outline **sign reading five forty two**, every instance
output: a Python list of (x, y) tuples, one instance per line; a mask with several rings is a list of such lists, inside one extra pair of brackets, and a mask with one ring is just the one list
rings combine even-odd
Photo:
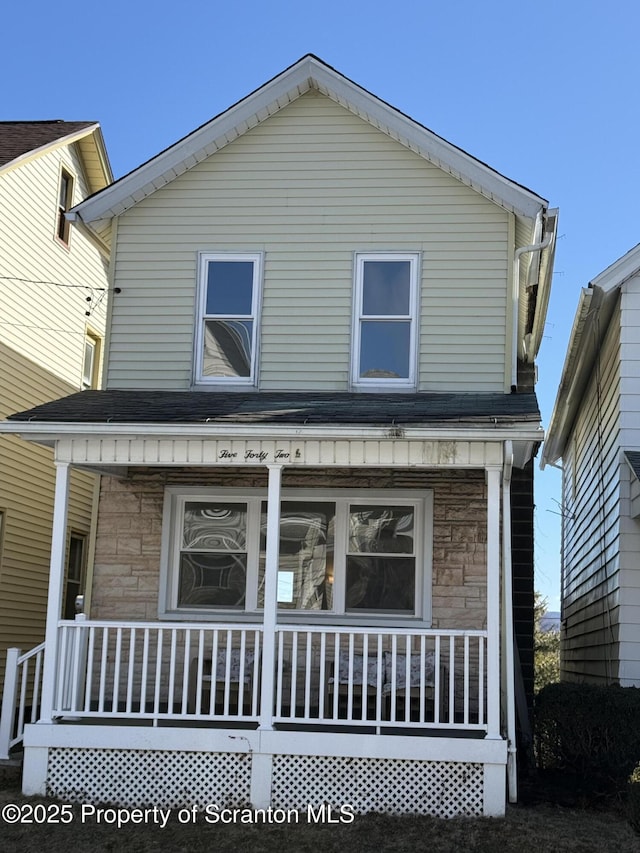
[[(261, 449), (257, 450), (249, 449), (245, 449), (241, 451), (232, 451), (227, 449), (223, 449), (218, 452), (218, 457), (219, 461), (257, 463), (280, 462), (285, 463), (291, 460), (291, 452), (277, 448), (273, 451)], [(299, 449), (294, 455), (297, 458), (301, 457)]]

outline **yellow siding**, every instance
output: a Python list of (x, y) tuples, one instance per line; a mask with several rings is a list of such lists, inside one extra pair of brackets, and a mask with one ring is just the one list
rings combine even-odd
[[(79, 230), (72, 228), (68, 248), (55, 239), (60, 169), (62, 165), (74, 176), (74, 202), (78, 202), (90, 191), (76, 146), (60, 147), (0, 175), (0, 418), (80, 390), (86, 326), (104, 336), (106, 305), (106, 263), (92, 243)], [(4, 520), (0, 549), (0, 683), (3, 677), (4, 650), (11, 645), (26, 650), (43, 640), (47, 594), (55, 475), (51, 451), (8, 435), (0, 438), (0, 506)], [(68, 528), (86, 534), (90, 533), (95, 476), (73, 472)], [(61, 287), (57, 284), (78, 285), (82, 287)]]
[[(0, 662), (7, 647), (17, 646), (25, 650), (42, 641), (44, 632), (50, 551), (55, 473), (51, 451), (24, 441), (14, 436), (1, 436), (0, 444), (0, 509), (5, 514), (0, 554)], [(42, 369), (0, 342), (0, 387), (2, 391), (0, 418), (4, 418), (10, 412), (30, 407), (41, 402), (46, 394), (51, 399), (71, 393), (76, 390), (54, 375)], [(68, 528), (89, 535), (95, 476), (82, 472), (73, 472), (70, 498)]]
[[(62, 163), (74, 177), (74, 202), (79, 202), (88, 190), (81, 163), (74, 148), (59, 148), (0, 176), (0, 334), (0, 338), (14, 350), (65, 380), (73, 391), (80, 389), (85, 327), (87, 323), (104, 335), (106, 296), (105, 292), (106, 266), (96, 249), (78, 229), (72, 227), (68, 249), (55, 238), (59, 177)], [(78, 287), (60, 287), (55, 284), (82, 285)], [(87, 310), (91, 310), (91, 318), (84, 316)]]
[(119, 217), (115, 277), (123, 292), (114, 299), (108, 388), (190, 388), (192, 376), (197, 251), (264, 251), (265, 265), (259, 382), (262, 390), (347, 390), (349, 377), (354, 251), (418, 251), (422, 253), (422, 287), (420, 337), (420, 389), (438, 391), (502, 391), (505, 387), (505, 338), (509, 256), (509, 214), (320, 94), (307, 94)]

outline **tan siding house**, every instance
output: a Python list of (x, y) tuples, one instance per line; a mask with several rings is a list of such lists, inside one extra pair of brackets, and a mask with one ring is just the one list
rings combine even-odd
[(640, 385), (638, 365), (638, 331), (640, 318), (640, 250), (637, 246), (605, 270), (582, 291), (543, 457), (544, 464), (562, 461), (563, 476), (562, 495), (562, 677), (571, 680), (640, 687), (640, 597), (639, 592), (640, 514), (632, 499), (640, 477)]
[[(63, 175), (67, 181), (67, 208), (106, 186), (111, 178), (99, 126), (93, 123), (45, 122), (0, 122), (0, 413), (1, 417), (82, 389), (87, 334), (98, 342), (104, 339), (108, 255), (77, 227), (65, 233), (59, 216)], [(5, 649), (12, 646), (27, 650), (44, 639), (50, 557), (55, 475), (52, 451), (11, 436), (0, 437), (0, 679), (4, 676)], [(95, 475), (77, 470), (70, 493), (68, 531), (85, 542), (82, 571), (86, 571), (90, 535), (93, 527)], [(91, 378), (97, 388), (100, 354), (98, 350)]]
[[(542, 198), (496, 172), (359, 87), (313, 56), (306, 56), (263, 87), (108, 188), (75, 206), (69, 216), (97, 238), (111, 228), (114, 297), (110, 304), (105, 386), (14, 414), (0, 428), (53, 448), (58, 466), (52, 559), (61, 570), (51, 588), (38, 725), (28, 725), (9, 744), (25, 739), (24, 791), (81, 792), (84, 800), (190, 805), (218, 801), (254, 807), (305, 808), (307, 803), (352, 803), (354, 811), (500, 815), (517, 794), (514, 626), (525, 684), (532, 684), (533, 586), (532, 457), (543, 436), (532, 382), (551, 279), (557, 216)], [(101, 473), (92, 594), (83, 618), (60, 621), (64, 517), (72, 470)], [(109, 763), (113, 773), (95, 775), (95, 761)], [(124, 791), (117, 778), (138, 780)]]

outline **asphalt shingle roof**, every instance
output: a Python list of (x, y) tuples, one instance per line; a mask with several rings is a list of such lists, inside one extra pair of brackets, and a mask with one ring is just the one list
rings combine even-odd
[(43, 121), (0, 121), (0, 167), (34, 150), (52, 143), (61, 138), (92, 126), (96, 122), (68, 122), (61, 120), (47, 120)]
[(456, 422), (476, 425), (515, 422), (540, 422), (540, 415), (535, 395), (531, 393), (515, 394), (388, 394), (248, 392), (236, 393), (197, 391), (110, 391), (85, 391), (9, 416), (12, 421), (79, 423), (152, 423), (281, 424), (304, 424), (388, 426), (418, 426)]

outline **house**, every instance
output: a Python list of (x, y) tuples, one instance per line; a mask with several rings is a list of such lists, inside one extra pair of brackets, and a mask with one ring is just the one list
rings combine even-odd
[[(111, 182), (111, 173), (99, 124), (90, 122), (40, 121), (1, 121), (0, 126), (0, 418), (98, 384), (105, 325), (108, 251), (100, 238), (82, 232), (65, 219), (65, 211)], [(4, 674), (5, 652), (10, 645), (28, 649), (44, 640), (52, 524), (55, 471), (51, 450), (8, 435), (0, 437), (0, 687)], [(73, 618), (75, 597), (83, 592), (91, 545), (97, 482), (94, 474), (77, 470), (72, 475), (65, 549), (64, 615)]]
[(569, 680), (640, 687), (640, 580), (638, 570), (640, 550), (640, 376), (638, 365), (640, 354), (640, 244), (609, 266), (581, 291), (559, 389), (543, 452), (543, 464), (562, 464), (562, 589), (561, 678)]
[[(502, 815), (508, 768), (510, 797), (516, 797), (515, 657), (522, 657), (525, 681), (533, 634), (532, 459), (543, 436), (532, 380), (550, 287), (557, 216), (544, 199), (494, 171), (309, 55), (220, 115), (69, 212), (87, 231), (112, 232), (112, 286), (104, 390), (77, 394), (12, 416), (1, 428), (53, 448), (58, 469), (49, 610), (38, 725), (24, 725), (24, 790), (108, 802), (298, 808), (327, 803), (368, 811)], [(83, 614), (73, 621), (59, 618), (69, 472), (77, 468), (102, 474), (92, 591)]]

